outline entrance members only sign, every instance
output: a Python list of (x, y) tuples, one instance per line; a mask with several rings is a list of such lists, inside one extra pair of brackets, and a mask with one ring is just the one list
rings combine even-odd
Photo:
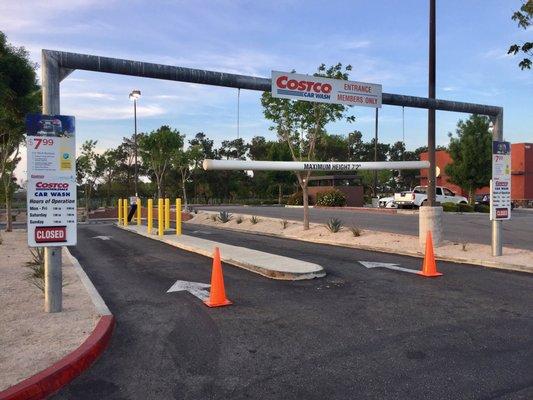
[(278, 98), (319, 102), (326, 103), (380, 108), (382, 104), (382, 85), (367, 83), (311, 76), (307, 75), (275, 71), (272, 71), (271, 79), (272, 83), (272, 96)]
[(30, 114), (26, 118), (27, 146), (27, 207), (28, 241), (29, 246), (35, 247), (75, 245), (77, 241), (76, 176), (75, 153), (75, 119), (71, 116)]

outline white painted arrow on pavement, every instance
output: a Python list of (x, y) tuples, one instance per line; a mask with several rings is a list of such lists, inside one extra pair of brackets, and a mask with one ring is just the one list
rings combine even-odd
[(414, 270), (401, 267), (398, 264), (392, 263), (374, 262), (368, 261), (357, 261), (365, 267), (370, 269), (371, 268), (386, 268), (388, 269), (401, 271), (411, 273), (416, 273), (420, 272), (418, 270)]
[(96, 236), (91, 238), (100, 239), (106, 241), (106, 240), (110, 240), (112, 238), (109, 236)]
[(208, 289), (210, 288), (210, 284), (178, 280), (174, 284), (167, 292), (168, 293), (170, 292), (187, 291), (198, 298), (203, 301), (209, 299), (209, 294)]

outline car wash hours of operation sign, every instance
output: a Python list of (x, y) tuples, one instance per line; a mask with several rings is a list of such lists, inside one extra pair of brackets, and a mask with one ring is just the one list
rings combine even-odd
[(76, 176), (75, 153), (75, 119), (71, 116), (30, 114), (26, 117), (27, 147), (27, 200), (28, 244), (33, 247), (75, 245), (77, 240)]
[(509, 142), (497, 141), (493, 141), (492, 170), (491, 192), (490, 205), (490, 220), (502, 220), (511, 218), (511, 146)]

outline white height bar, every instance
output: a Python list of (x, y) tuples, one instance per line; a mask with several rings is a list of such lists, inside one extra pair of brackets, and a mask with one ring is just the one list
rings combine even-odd
[(429, 161), (398, 161), (376, 162), (315, 162), (311, 161), (307, 162), (277, 161), (259, 161), (237, 160), (220, 160), (204, 159), (203, 164), (204, 170), (244, 170), (267, 171), (347, 171), (370, 170), (377, 170), (388, 169), (392, 170), (409, 169), (425, 169), (429, 168)]

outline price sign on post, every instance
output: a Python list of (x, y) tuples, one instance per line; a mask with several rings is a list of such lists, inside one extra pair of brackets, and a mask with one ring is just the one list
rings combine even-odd
[(75, 245), (77, 241), (76, 172), (75, 159), (75, 119), (71, 116), (30, 114), (26, 117), (27, 147), (27, 179), (28, 183), (27, 198), (28, 244), (33, 247)]
[(490, 197), (490, 220), (503, 220), (511, 218), (511, 146), (509, 142), (497, 141), (493, 141), (492, 162), (491, 199)]

